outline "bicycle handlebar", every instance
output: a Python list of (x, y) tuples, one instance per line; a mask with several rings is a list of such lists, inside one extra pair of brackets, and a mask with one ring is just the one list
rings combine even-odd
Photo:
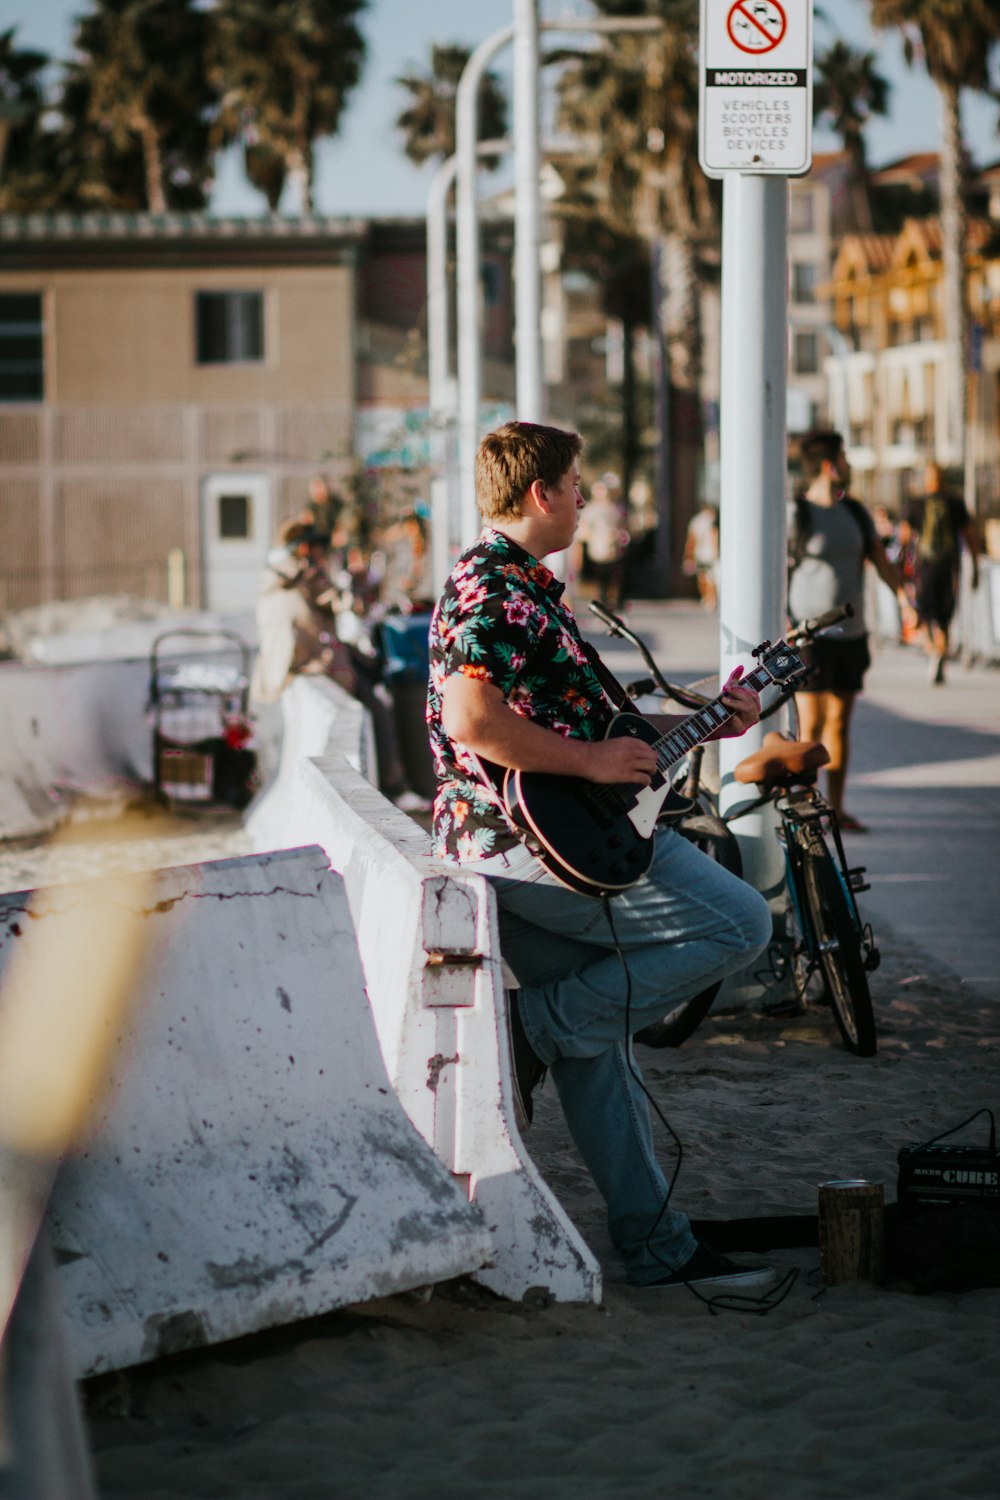
[(836, 607), (813, 619), (805, 621), (789, 630), (786, 637), (790, 645), (806, 644), (820, 634), (846, 619), (853, 617), (855, 612), (852, 605)]
[(637, 649), (645, 662), (654, 680), (654, 684), (662, 691), (669, 693), (669, 687), (660, 670), (645, 644), (625, 623), (598, 600), (594, 600), (589, 602), (589, 609), (606, 627), (610, 634), (625, 639)]
[[(599, 600), (591, 600), (588, 608), (606, 627), (610, 634), (625, 639), (637, 649), (650, 670), (651, 678), (641, 679), (628, 685), (626, 690), (632, 698), (648, 695), (656, 687), (668, 698), (693, 711), (699, 710), (711, 702), (712, 698), (665, 679), (645, 644), (625, 623)], [(807, 644), (822, 633), (854, 615), (853, 605), (847, 604), (830, 610), (819, 616), (805, 621), (789, 630), (786, 637), (791, 646)], [(782, 694), (761, 717), (770, 717), (781, 705), (787, 694)]]

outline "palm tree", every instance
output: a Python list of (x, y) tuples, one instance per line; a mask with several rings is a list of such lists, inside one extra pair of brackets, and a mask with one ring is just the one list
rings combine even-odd
[[(559, 124), (595, 146), (590, 158), (591, 195), (606, 223), (620, 233), (637, 235), (649, 245), (663, 241), (659, 260), (670, 269), (663, 287), (661, 315), (669, 347), (672, 383), (681, 390), (698, 391), (701, 371), (700, 255), (718, 236), (717, 196), (698, 164), (697, 0), (647, 0), (645, 12), (663, 17), (663, 31), (652, 36), (616, 35), (598, 50), (579, 55), (560, 83)], [(637, 6), (617, 0), (597, 0), (599, 10), (612, 15), (636, 13)]]
[(15, 42), (15, 29), (11, 28), (0, 34), (0, 211), (15, 211), (31, 205), (24, 202), (24, 195), (37, 165), (41, 141), (39, 124), (44, 105), (41, 75), (50, 59), (42, 52), (17, 49)]
[(201, 197), (210, 174), (207, 129), (203, 120), (210, 98), (203, 62), (206, 27), (205, 12), (192, 0), (94, 0), (94, 9), (79, 20), (73, 42), (77, 56), (67, 72), (62, 104), (71, 124), (98, 139), (80, 143), (83, 155), (127, 158), (137, 152), (142, 160), (145, 206), (154, 213), (167, 212), (175, 189), (183, 195)]
[(851, 164), (851, 196), (853, 227), (856, 232), (871, 233), (873, 225), (864, 134), (864, 127), (873, 115), (886, 116), (891, 85), (877, 70), (875, 52), (855, 50), (838, 38), (823, 52), (816, 53), (813, 109), (816, 120), (825, 118), (840, 137)]
[(945, 335), (955, 353), (951, 391), (951, 434), (957, 453), (964, 455), (965, 425), (964, 421), (968, 340), (968, 314), (965, 283), (966, 214), (962, 178), (965, 154), (960, 109), (962, 87), (985, 91), (989, 88), (989, 57), (1000, 36), (1000, 9), (995, 0), (871, 0), (871, 20), (877, 29), (899, 28), (903, 34), (905, 59), (912, 64), (919, 52), (940, 95), (942, 115), (941, 178), (940, 182)]
[[(445, 160), (454, 154), (456, 147), (456, 102), (458, 85), (471, 53), (470, 49), (457, 44), (435, 45), (431, 49), (430, 71), (426, 73), (411, 72), (396, 78), (396, 83), (410, 94), (410, 102), (397, 118), (395, 124), (405, 135), (404, 150), (407, 158), (419, 165), (430, 159)], [(507, 100), (494, 73), (486, 73), (479, 87), (477, 139), (491, 140), (503, 138), (507, 127)]]
[(303, 214), (314, 213), (314, 142), (336, 132), (348, 95), (360, 78), (366, 44), (354, 20), (366, 7), (367, 0), (221, 0), (210, 14), (212, 33), (209, 51), (209, 74), (222, 100), (212, 130), (216, 145), (243, 142), (249, 178), (266, 192), (271, 209), (277, 208), (286, 179), (297, 185)]
[[(617, 17), (644, 12), (662, 19), (662, 30), (652, 35), (616, 34), (592, 52), (560, 55), (570, 62), (560, 85), (558, 123), (586, 143), (576, 170), (597, 215), (620, 236), (643, 242), (652, 267), (652, 332), (663, 353), (657, 391), (657, 425), (661, 434), (658, 489), (665, 522), (658, 567), (669, 553), (678, 560), (688, 519), (683, 509), (697, 489), (697, 469), (702, 461), (702, 306), (707, 256), (719, 241), (719, 189), (704, 176), (698, 163), (698, 0), (595, 0), (600, 12)], [(685, 436), (675, 443), (665, 440), (671, 423)], [(665, 472), (668, 451), (672, 478)]]

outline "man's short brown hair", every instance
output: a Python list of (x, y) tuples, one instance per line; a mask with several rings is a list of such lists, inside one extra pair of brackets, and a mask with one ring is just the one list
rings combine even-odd
[(481, 442), (477, 453), (475, 473), (478, 508), (485, 521), (499, 521), (519, 516), (524, 495), (536, 478), (554, 487), (569, 470), (581, 452), (582, 440), (577, 433), (538, 424), (512, 421), (489, 433)]

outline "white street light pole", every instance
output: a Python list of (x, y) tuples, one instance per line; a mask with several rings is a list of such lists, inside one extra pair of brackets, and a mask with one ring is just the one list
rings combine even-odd
[(539, 177), (540, 163), (538, 95), (539, 87), (539, 61), (537, 0), (515, 0), (514, 83), (513, 95), (515, 168), (515, 345), (517, 414), (521, 420), (545, 422), (546, 395), (543, 371), (541, 327), (541, 278), (539, 244)]
[(453, 402), (449, 386), (449, 329), (447, 283), (447, 210), (449, 193), (457, 172), (457, 155), (451, 155), (436, 169), (428, 189), (426, 232), (429, 441), (431, 468), (431, 556), (434, 594), (439, 595), (450, 570), (451, 538), (450, 474), (454, 444)]
[[(455, 423), (456, 383), (450, 368), (450, 337), (447, 262), (449, 195), (457, 173), (458, 159), (457, 153), (444, 160), (435, 171), (429, 187), (426, 212), (427, 308), (429, 439), (432, 474), (431, 485), (431, 537), (434, 592), (440, 594), (452, 565), (454, 544), (458, 541), (458, 518), (455, 500), (455, 466), (456, 456)], [(477, 156), (481, 158), (506, 154), (511, 144), (507, 138), (478, 143)]]
[(460, 512), (460, 545), (463, 550), (475, 540), (480, 528), (475, 501), (475, 458), (477, 450), (481, 380), (480, 353), (478, 209), (476, 191), (476, 136), (478, 89), (483, 75), (493, 56), (514, 38), (514, 26), (505, 27), (483, 41), (473, 52), (462, 73), (456, 96), (457, 223), (458, 409)]

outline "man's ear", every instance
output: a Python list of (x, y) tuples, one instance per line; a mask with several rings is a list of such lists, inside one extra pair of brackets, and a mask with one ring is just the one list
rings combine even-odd
[(534, 479), (525, 494), (525, 504), (533, 507), (536, 512), (547, 515), (551, 512), (551, 506), (547, 494), (547, 487), (542, 479)]

